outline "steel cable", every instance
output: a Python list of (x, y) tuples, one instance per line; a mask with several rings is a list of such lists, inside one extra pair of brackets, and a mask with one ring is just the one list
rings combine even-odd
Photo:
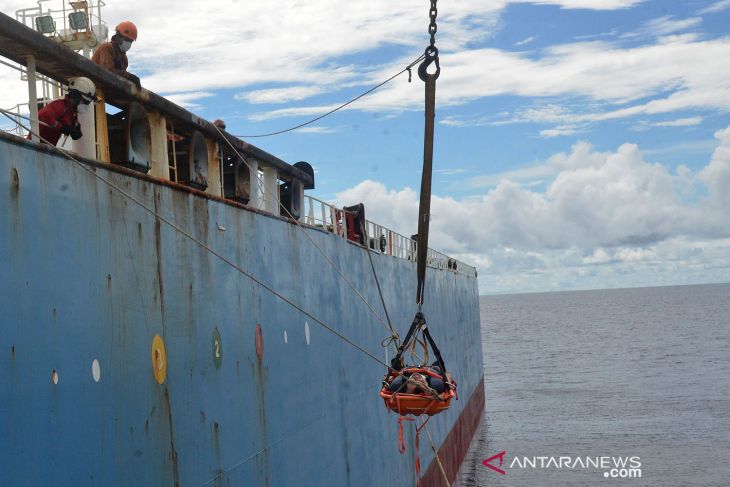
[(386, 84), (405, 72), (411, 70), (414, 66), (425, 58), (425, 54), (422, 54), (405, 68), (389, 78), (365, 92), (320, 116), (290, 128), (270, 133), (254, 135), (238, 135), (235, 137), (244, 138), (259, 138), (277, 135), (293, 131), (318, 121), (342, 109)]

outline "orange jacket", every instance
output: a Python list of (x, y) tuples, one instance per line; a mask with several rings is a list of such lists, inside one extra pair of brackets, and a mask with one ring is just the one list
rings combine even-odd
[(122, 52), (116, 44), (110, 41), (107, 41), (100, 45), (95, 52), (92, 58), (93, 62), (117, 74), (121, 74), (126, 72), (128, 65), (128, 59), (126, 53)]

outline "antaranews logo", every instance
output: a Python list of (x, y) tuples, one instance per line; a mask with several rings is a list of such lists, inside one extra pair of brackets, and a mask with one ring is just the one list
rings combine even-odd
[(592, 469), (600, 471), (605, 478), (614, 479), (618, 478), (622, 479), (641, 478), (642, 474), (641, 468), (642, 464), (639, 456), (530, 456), (515, 456), (509, 461), (505, 450), (484, 460), (482, 464), (486, 467), (502, 475), (506, 475), (507, 471), (502, 468), (504, 464), (509, 464), (508, 469), (559, 469), (576, 470), (580, 469), (587, 470)]

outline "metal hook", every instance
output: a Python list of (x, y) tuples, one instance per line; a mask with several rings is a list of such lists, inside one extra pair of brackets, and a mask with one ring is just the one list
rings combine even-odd
[[(440, 73), (440, 68), (438, 54), (438, 49), (434, 46), (428, 46), (425, 50), (424, 54), (424, 58), (423, 62), (419, 65), (418, 72), (419, 77), (422, 81), (426, 82), (428, 77), (432, 77), (434, 80), (438, 78)], [(435, 60), (436, 71), (432, 74), (429, 74), (427, 70), (428, 68)]]

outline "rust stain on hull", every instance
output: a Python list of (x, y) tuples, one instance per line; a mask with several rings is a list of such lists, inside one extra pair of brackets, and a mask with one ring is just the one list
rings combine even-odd
[(267, 435), (267, 420), (265, 400), (265, 378), (266, 374), (263, 363), (263, 354), (264, 344), (262, 328), (260, 324), (257, 324), (255, 335), (256, 361), (257, 395), (260, 429), (260, 437), (262, 448), (262, 453), (261, 462), (259, 465), (262, 472), (262, 480), (265, 487), (269, 486), (269, 453)]
[(174, 434), (172, 414), (170, 403), (169, 393), (166, 386), (164, 393), (165, 405), (167, 409), (167, 416), (169, 423), (171, 458), (173, 471), (174, 487), (180, 487), (177, 453), (175, 446), (174, 438)]

